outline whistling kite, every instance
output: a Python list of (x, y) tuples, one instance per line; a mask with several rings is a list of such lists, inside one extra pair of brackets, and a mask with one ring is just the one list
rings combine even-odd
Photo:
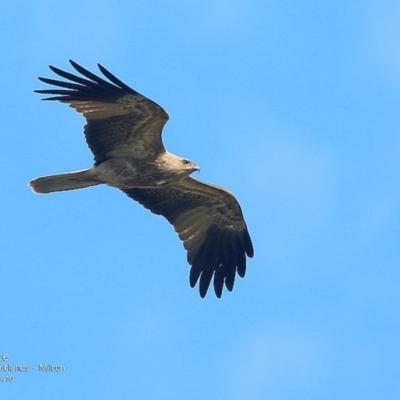
[(205, 296), (214, 274), (214, 287), (217, 297), (221, 297), (224, 283), (229, 291), (233, 289), (236, 271), (240, 277), (244, 277), (246, 269), (246, 256), (253, 257), (253, 246), (238, 202), (228, 190), (193, 179), (189, 175), (200, 168), (192, 161), (171, 154), (164, 148), (161, 137), (162, 129), (168, 119), (167, 113), (157, 104), (129, 87), (100, 65), (99, 69), (109, 81), (104, 80), (70, 60), (72, 65), (84, 78), (50, 66), (51, 70), (69, 82), (39, 77), (42, 82), (59, 87), (55, 89), (39, 90), (35, 92), (53, 95), (43, 100), (56, 100), (68, 104), (82, 114), (87, 120), (84, 130), (87, 143), (94, 156), (94, 167), (85, 170), (42, 177), (30, 181), (30, 185), (36, 193), (44, 193), (75, 189), (104, 184), (120, 189), (129, 196), (156, 214), (162, 215), (173, 225), (187, 252), (187, 261), (191, 265), (190, 284), (193, 288), (200, 279), (199, 288), (201, 297)]

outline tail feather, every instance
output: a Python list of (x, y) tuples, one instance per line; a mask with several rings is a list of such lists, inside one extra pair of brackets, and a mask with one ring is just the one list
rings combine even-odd
[(67, 173), (65, 173), (41, 177), (35, 179), (29, 182), (29, 186), (31, 186), (32, 190), (37, 193), (49, 193), (57, 191), (62, 191), (83, 188), (100, 184), (100, 182), (96, 181), (94, 178), (93, 170), (91, 169)]

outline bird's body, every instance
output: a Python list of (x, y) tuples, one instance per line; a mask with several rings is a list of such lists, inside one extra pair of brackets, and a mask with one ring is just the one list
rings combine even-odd
[[(187, 177), (191, 173), (199, 168), (191, 163), (187, 169), (174, 168), (174, 165), (180, 162), (180, 158), (176, 158), (172, 154), (164, 153), (155, 160), (139, 159), (133, 156), (119, 157), (111, 158), (89, 169), (68, 173), (46, 176), (31, 181), (31, 185), (36, 193), (47, 193), (58, 191), (70, 190), (102, 184), (121, 189), (142, 188), (156, 188), (162, 185), (169, 185)], [(61, 185), (56, 185), (58, 181)]]
[(46, 100), (58, 100), (68, 104), (86, 117), (87, 123), (84, 129), (86, 140), (94, 155), (94, 166), (86, 170), (47, 176), (31, 180), (30, 185), (36, 193), (46, 193), (83, 188), (100, 184), (105, 184), (119, 189), (154, 213), (162, 215), (173, 225), (188, 252), (188, 261), (191, 266), (190, 283), (192, 288), (200, 278), (200, 294), (204, 298), (213, 275), (215, 293), (221, 297), (223, 285), (232, 290), (236, 271), (243, 278), (246, 267), (246, 255), (253, 257), (253, 246), (240, 207), (233, 195), (225, 189), (193, 179), (189, 175), (200, 168), (192, 161), (171, 154), (164, 148), (161, 138), (162, 129), (168, 118), (167, 113), (158, 105), (127, 86), (103, 67), (99, 65), (100, 70), (112, 83), (97, 76), (71, 61), (72, 66), (86, 78), (80, 77), (50, 66), (54, 72), (71, 82), (40, 78), (44, 82), (64, 89), (40, 90), (36, 92), (54, 95)]

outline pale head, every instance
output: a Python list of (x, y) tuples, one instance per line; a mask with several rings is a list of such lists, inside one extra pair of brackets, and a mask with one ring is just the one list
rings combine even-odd
[(179, 157), (170, 153), (166, 152), (159, 161), (162, 163), (162, 166), (165, 170), (167, 172), (174, 175), (178, 175), (183, 177), (189, 175), (195, 171), (200, 171), (200, 167), (192, 161), (186, 158)]

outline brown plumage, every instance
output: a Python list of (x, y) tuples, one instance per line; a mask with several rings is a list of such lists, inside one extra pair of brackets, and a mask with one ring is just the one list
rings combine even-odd
[(221, 297), (224, 284), (230, 292), (234, 287), (235, 273), (244, 278), (246, 267), (246, 255), (253, 258), (253, 246), (239, 204), (233, 195), (225, 189), (193, 179), (189, 175), (200, 168), (192, 161), (173, 155), (164, 148), (161, 137), (162, 129), (168, 119), (167, 113), (158, 105), (129, 87), (100, 65), (99, 69), (109, 81), (104, 80), (70, 60), (72, 65), (84, 78), (50, 66), (53, 72), (69, 81), (39, 78), (43, 82), (60, 88), (40, 90), (35, 92), (52, 95), (44, 100), (57, 100), (68, 104), (82, 114), (87, 120), (84, 130), (87, 143), (94, 156), (94, 167), (86, 170), (41, 177), (31, 181), (30, 185), (36, 193), (45, 193), (82, 188), (102, 184), (118, 188), (156, 214), (164, 216), (174, 227), (186, 249), (188, 262), (191, 266), (190, 284), (193, 288), (199, 280), (200, 297), (205, 296), (213, 276), (216, 296)]

